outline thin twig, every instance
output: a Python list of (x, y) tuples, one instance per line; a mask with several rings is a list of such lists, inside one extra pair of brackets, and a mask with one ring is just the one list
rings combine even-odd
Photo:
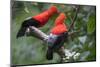
[(68, 32), (72, 29), (75, 22), (77, 18), (77, 15), (79, 11), (79, 7), (81, 6), (77, 6), (75, 14), (72, 20), (72, 22), (68, 30)]
[(79, 29), (78, 31), (70, 32), (68, 32), (68, 36), (70, 36), (76, 33), (79, 33), (80, 31)]

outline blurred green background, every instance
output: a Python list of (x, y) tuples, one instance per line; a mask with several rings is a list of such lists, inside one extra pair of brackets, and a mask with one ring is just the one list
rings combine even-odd
[[(16, 35), (23, 21), (28, 17), (30, 17), (38, 14), (47, 9), (52, 5), (53, 5), (57, 6), (58, 10), (65, 13), (67, 17), (66, 21), (64, 22), (69, 26), (71, 23), (71, 17), (73, 18), (75, 11), (76, 5), (62, 4), (56, 4), (35, 2), (29, 2), (20, 1), (16, 1), (12, 2), (11, 8), (12, 10), (11, 25), (11, 63), (13, 64), (20, 65), (33, 64), (37, 64), (54, 63), (58, 63), (59, 61), (59, 56), (55, 53), (54, 52), (54, 56), (53, 60), (49, 61), (46, 58), (46, 52), (47, 48), (46, 44), (42, 42), (43, 41), (37, 39), (33, 37), (22, 37), (18, 39), (16, 39)], [(96, 59), (96, 8), (95, 6), (81, 5), (80, 6), (80, 10), (79, 8), (78, 16), (76, 20), (75, 24), (71, 32), (74, 31), (80, 30), (82, 31), (69, 37), (68, 38), (64, 44), (65, 48), (71, 50), (71, 51), (75, 51), (80, 53), (80, 56), (75, 60), (68, 61), (70, 62), (91, 61), (95, 61)], [(41, 30), (47, 34), (49, 34), (50, 30), (50, 29), (53, 25), (55, 20), (58, 15), (53, 15), (55, 16), (51, 17), (47, 24), (44, 27), (40, 28)]]

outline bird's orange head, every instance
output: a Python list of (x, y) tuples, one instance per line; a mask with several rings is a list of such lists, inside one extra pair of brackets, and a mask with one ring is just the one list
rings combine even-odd
[(60, 13), (60, 14), (55, 21), (55, 25), (63, 24), (66, 18), (65, 14), (64, 13)]

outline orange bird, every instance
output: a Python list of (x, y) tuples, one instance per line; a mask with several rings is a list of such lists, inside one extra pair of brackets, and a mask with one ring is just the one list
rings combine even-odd
[(17, 34), (17, 38), (23, 36), (24, 36), (25, 33), (27, 28), (30, 26), (33, 26), (37, 28), (40, 27), (44, 26), (48, 21), (50, 17), (54, 15), (56, 13), (58, 13), (57, 7), (55, 6), (51, 6), (49, 9), (35, 16), (33, 16), (30, 18), (26, 20), (22, 23), (21, 27), (18, 32)]
[[(64, 13), (60, 13), (60, 14), (55, 21), (54, 27), (51, 29), (51, 33), (50, 33), (47, 43), (48, 41), (48, 48), (47, 52), (46, 57), (48, 60), (52, 60), (53, 58), (53, 52), (56, 51), (54, 50), (59, 51), (59, 48), (60, 50), (63, 45), (65, 40), (65, 39), (67, 36), (68, 29), (64, 22), (66, 18), (65, 14)], [(59, 53), (61, 53), (60, 51)]]

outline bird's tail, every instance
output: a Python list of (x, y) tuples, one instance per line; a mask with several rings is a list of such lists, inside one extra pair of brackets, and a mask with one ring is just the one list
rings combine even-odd
[(25, 27), (21, 27), (17, 34), (16, 38), (18, 38), (24, 36), (27, 28)]
[(48, 60), (52, 60), (53, 58), (53, 50), (49, 48), (48, 48), (47, 52), (46, 57)]

